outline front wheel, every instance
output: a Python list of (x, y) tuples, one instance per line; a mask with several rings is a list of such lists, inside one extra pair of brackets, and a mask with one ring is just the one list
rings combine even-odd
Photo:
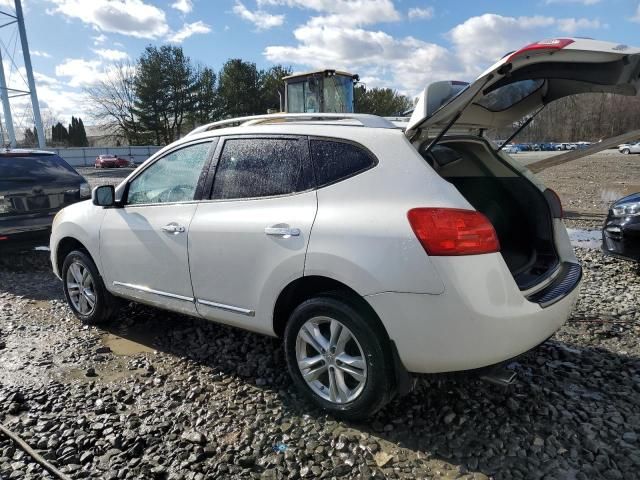
[(348, 299), (340, 296), (323, 295), (308, 300), (299, 305), (292, 314), (285, 330), (285, 350), (289, 370), (295, 384), (309, 399), (322, 408), (339, 417), (351, 420), (363, 419), (373, 414), (385, 405), (393, 395), (392, 359), (386, 335), (378, 329), (369, 314)]
[(76, 317), (80, 319), (83, 323), (95, 325), (105, 323), (111, 319), (117, 307), (117, 300), (106, 289), (95, 264), (87, 253), (75, 250), (69, 253), (65, 259), (62, 268), (63, 290), (68, 304)]
[(630, 154), (630, 150), (628, 149), (624, 149), (623, 148), (622, 153), (626, 155)]

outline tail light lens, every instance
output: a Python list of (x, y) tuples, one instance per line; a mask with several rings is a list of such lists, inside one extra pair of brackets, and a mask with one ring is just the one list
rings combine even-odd
[(534, 53), (547, 53), (562, 49), (574, 42), (574, 39), (562, 38), (553, 39), (545, 40), (530, 44), (511, 54), (507, 61), (510, 62), (517, 58)]
[(563, 218), (563, 209), (560, 198), (556, 192), (548, 188), (544, 191), (544, 195), (550, 207), (552, 214), (553, 218)]
[(453, 256), (481, 254), (498, 252), (501, 248), (494, 228), (487, 218), (479, 212), (468, 210), (441, 208), (416, 208), (409, 211), (407, 215), (411, 226), (418, 239), (427, 253), (434, 256)]

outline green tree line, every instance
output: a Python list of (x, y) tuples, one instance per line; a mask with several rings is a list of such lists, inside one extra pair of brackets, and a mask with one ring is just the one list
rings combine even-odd
[[(92, 109), (93, 119), (104, 127), (106, 133), (131, 145), (153, 144), (162, 145), (173, 142), (197, 126), (221, 119), (265, 113), (270, 110), (280, 110), (280, 93), (283, 89), (283, 77), (292, 74), (291, 68), (277, 65), (265, 70), (258, 69), (254, 63), (238, 59), (229, 59), (217, 73), (211, 67), (195, 64), (179, 46), (165, 45), (147, 47), (135, 63), (129, 62), (114, 64), (96, 84), (87, 90)], [(358, 112), (382, 115), (396, 115), (413, 105), (411, 100), (390, 89), (369, 89), (359, 86), (356, 90), (356, 107)]]

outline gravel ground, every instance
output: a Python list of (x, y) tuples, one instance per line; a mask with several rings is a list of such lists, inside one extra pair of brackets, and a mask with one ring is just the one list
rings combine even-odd
[[(640, 316), (637, 301), (640, 291), (640, 278), (634, 265), (603, 257), (597, 250), (578, 249), (585, 269), (585, 283), (573, 317), (550, 341), (511, 365), (519, 375), (517, 383), (506, 389), (469, 379), (421, 377), (414, 393), (395, 401), (365, 424), (336, 421), (302, 401), (288, 379), (281, 346), (277, 340), (133, 304), (125, 307), (116, 322), (104, 328), (81, 327), (64, 303), (59, 282), (51, 275), (45, 253), (34, 252), (0, 262), (0, 420), (73, 478), (203, 479), (208, 478), (506, 478), (637, 479), (640, 466)], [(0, 478), (50, 478), (8, 440), (0, 435)]]
[[(509, 366), (518, 373), (517, 383), (505, 389), (469, 378), (422, 376), (412, 394), (393, 402), (366, 423), (339, 422), (310, 406), (298, 396), (287, 375), (282, 348), (277, 340), (138, 305), (126, 305), (115, 322), (101, 329), (81, 326), (65, 304), (60, 285), (50, 271), (46, 252), (33, 252), (0, 259), (0, 420), (72, 478), (141, 479), (271, 478), (406, 478), (474, 478), (619, 479), (640, 478), (640, 297), (640, 272), (635, 265), (606, 257), (596, 250), (577, 248), (586, 275), (581, 294), (571, 319), (553, 338)], [(616, 184), (620, 191), (640, 184), (640, 156), (598, 155), (542, 172), (545, 182), (561, 194), (574, 226), (599, 227), (605, 187)], [(51, 477), (0, 434), (0, 478), (46, 479)], [(92, 184), (116, 183), (131, 171), (80, 169)]]
[[(544, 183), (558, 193), (562, 201), (568, 226), (580, 228), (601, 228), (606, 217), (610, 204), (623, 196), (640, 191), (640, 155), (624, 155), (614, 150), (607, 150), (597, 154), (544, 170), (538, 174)], [(512, 156), (526, 165), (545, 158), (554, 152), (525, 152)]]

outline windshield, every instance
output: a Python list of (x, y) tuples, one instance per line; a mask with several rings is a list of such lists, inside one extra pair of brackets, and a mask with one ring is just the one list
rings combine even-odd
[(325, 78), (323, 91), (325, 103), (324, 108), (324, 112), (337, 113), (353, 113), (354, 109), (353, 86), (353, 81), (351, 77), (337, 75)]
[(320, 112), (320, 94), (318, 86), (319, 82), (314, 78), (306, 80), (290, 84), (287, 87), (287, 111), (290, 113), (315, 113)]
[(287, 84), (287, 112), (292, 113), (354, 113), (354, 90), (352, 77), (347, 76), (336, 75), (327, 77), (313, 76), (298, 82)]

